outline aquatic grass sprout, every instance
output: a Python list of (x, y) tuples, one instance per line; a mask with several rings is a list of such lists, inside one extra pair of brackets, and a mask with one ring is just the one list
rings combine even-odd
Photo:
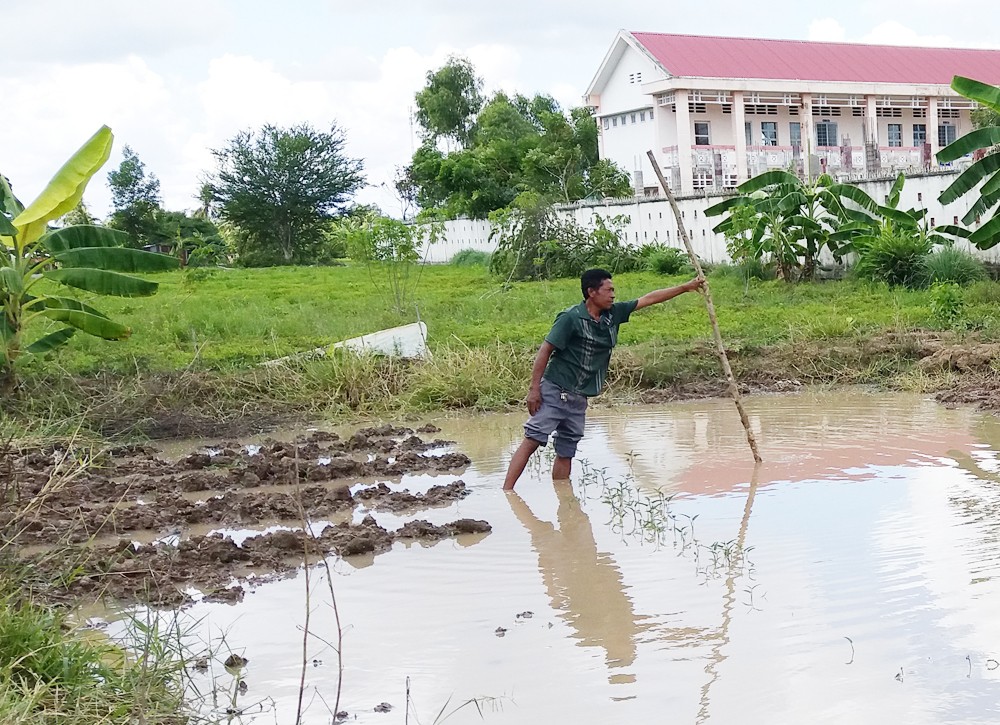
[(580, 459), (580, 486), (583, 499), (599, 501), (607, 507), (609, 515), (606, 525), (625, 539), (630, 539), (653, 545), (657, 550), (669, 546), (680, 556), (689, 555), (694, 560), (697, 572), (706, 578), (717, 578), (736, 569), (739, 574), (753, 575), (754, 567), (748, 556), (753, 547), (741, 547), (736, 539), (705, 544), (697, 538), (696, 523), (699, 515), (675, 512), (672, 506), (674, 495), (667, 496), (658, 490), (653, 496), (640, 492), (634, 474), (629, 473), (610, 479), (605, 468), (596, 468), (586, 459)]

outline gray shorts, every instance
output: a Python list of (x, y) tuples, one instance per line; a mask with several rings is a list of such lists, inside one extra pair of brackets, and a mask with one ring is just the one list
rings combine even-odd
[(524, 425), (525, 437), (537, 441), (543, 446), (547, 445), (549, 436), (553, 434), (553, 446), (558, 457), (563, 458), (574, 458), (578, 442), (583, 438), (588, 400), (586, 396), (563, 390), (554, 384), (543, 378), (541, 382), (541, 407)]

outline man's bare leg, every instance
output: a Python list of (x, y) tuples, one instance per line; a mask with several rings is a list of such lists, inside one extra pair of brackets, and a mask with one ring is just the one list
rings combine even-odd
[(510, 462), (503, 487), (503, 490), (507, 491), (512, 490), (523, 472), (531, 456), (541, 444), (537, 441), (530, 438), (525, 438), (515, 452)]
[(554, 481), (567, 480), (570, 478), (572, 458), (565, 458), (557, 456), (553, 464), (552, 473), (552, 477)]

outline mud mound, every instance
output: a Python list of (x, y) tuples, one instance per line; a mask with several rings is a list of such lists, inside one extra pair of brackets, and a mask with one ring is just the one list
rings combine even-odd
[[(426, 453), (450, 445), (448, 441), (420, 439), (412, 429), (388, 425), (361, 429), (346, 439), (321, 430), (289, 441), (267, 440), (251, 446), (229, 439), (194, 450), (176, 460), (165, 460), (151, 445), (120, 446), (103, 451), (52, 446), (18, 450), (0, 450), (0, 486), (13, 504), (0, 512), (0, 538), (19, 548), (25, 545), (46, 547), (44, 553), (31, 554), (32, 563), (50, 580), (71, 581), (70, 585), (49, 591), (52, 597), (109, 596), (124, 601), (173, 606), (191, 601), (187, 589), (196, 588), (215, 601), (241, 601), (245, 591), (238, 583), (252, 573), (259, 580), (294, 572), (306, 558), (314, 562), (323, 555), (376, 555), (388, 550), (397, 539), (434, 541), (463, 534), (489, 532), (489, 524), (464, 518), (444, 526), (409, 521), (397, 532), (387, 531), (369, 514), (359, 523), (342, 522), (327, 526), (317, 537), (302, 532), (302, 521), (349, 520), (358, 509), (404, 513), (451, 505), (472, 493), (461, 479), (437, 485), (424, 492), (392, 489), (383, 480), (414, 472), (452, 474), (471, 463), (461, 452)], [(189, 529), (250, 529), (276, 525), (283, 529), (249, 537), (238, 544), (221, 534), (191, 535)], [(154, 544), (133, 543), (136, 534)], [(352, 486), (363, 484), (352, 496)]]

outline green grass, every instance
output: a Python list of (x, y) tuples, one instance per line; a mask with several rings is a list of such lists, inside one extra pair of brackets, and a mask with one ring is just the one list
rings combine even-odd
[[(579, 282), (573, 279), (504, 285), (482, 268), (445, 265), (424, 268), (409, 316), (394, 314), (390, 299), (363, 267), (334, 267), (218, 270), (211, 274), (171, 273), (157, 276), (161, 292), (148, 299), (99, 299), (92, 303), (135, 329), (129, 342), (109, 343), (80, 335), (50, 359), (25, 359), (19, 370), (25, 385), (17, 410), (56, 429), (94, 423), (117, 432), (143, 429), (143, 421), (175, 413), (203, 415), (207, 419), (276, 412), (303, 416), (390, 413), (447, 408), (498, 408), (521, 400), (533, 356), (557, 312), (580, 301)], [(818, 380), (838, 382), (843, 369), (849, 380), (901, 373), (912, 354), (879, 353), (872, 345), (893, 334), (936, 330), (929, 291), (898, 288), (855, 280), (791, 285), (778, 281), (752, 281), (747, 291), (743, 278), (722, 274), (710, 278), (723, 335), (741, 374), (777, 377), (811, 369)], [(706, 312), (699, 295), (690, 294), (636, 314), (623, 329), (612, 373), (629, 385), (659, 386), (711, 380), (718, 376)], [(428, 326), (433, 362), (420, 364), (342, 357), (305, 363), (290, 370), (260, 369), (262, 361), (324, 346), (335, 341), (417, 320), (417, 314)], [(995, 314), (1000, 284), (982, 281), (965, 291), (963, 319), (985, 339), (994, 339), (1000, 330)], [(618, 299), (636, 298), (649, 290), (684, 282), (688, 276), (667, 277), (644, 271), (616, 276)], [(837, 351), (859, 349), (873, 347), (861, 357)]]
[[(350, 267), (228, 270), (199, 282), (186, 283), (183, 273), (160, 275), (161, 291), (149, 299), (101, 299), (95, 302), (104, 312), (133, 326), (134, 334), (127, 343), (109, 343), (80, 335), (50, 363), (34, 367), (52, 371), (58, 366), (73, 374), (159, 372), (186, 369), (230, 370), (392, 326), (421, 319), (428, 324), (431, 348), (459, 346), (492, 347), (498, 343), (537, 348), (557, 312), (580, 301), (579, 283), (574, 280), (519, 283), (505, 291), (484, 269), (433, 265), (424, 270), (412, 315), (395, 315), (387, 297), (378, 293), (364, 270)], [(723, 277), (712, 281), (722, 331), (732, 343), (761, 345), (802, 338), (821, 338), (889, 327), (931, 324), (928, 295), (853, 282), (789, 285), (779, 282), (756, 282), (745, 297), (741, 281)], [(622, 344), (656, 341), (668, 344), (709, 338), (710, 332), (702, 303), (695, 295), (688, 295), (638, 314), (622, 330)], [(685, 281), (686, 276), (664, 277), (650, 273), (630, 273), (615, 278), (619, 300), (636, 297), (649, 290)]]
[(15, 567), (7, 566), (0, 598), (0, 722), (21, 725), (84, 725), (144, 722), (153, 725), (181, 724), (187, 720), (182, 717), (181, 660), (169, 654), (169, 646), (158, 633), (146, 627), (144, 648), (129, 655), (100, 633), (83, 631), (70, 624), (64, 612), (34, 603), (15, 590), (8, 576)]

